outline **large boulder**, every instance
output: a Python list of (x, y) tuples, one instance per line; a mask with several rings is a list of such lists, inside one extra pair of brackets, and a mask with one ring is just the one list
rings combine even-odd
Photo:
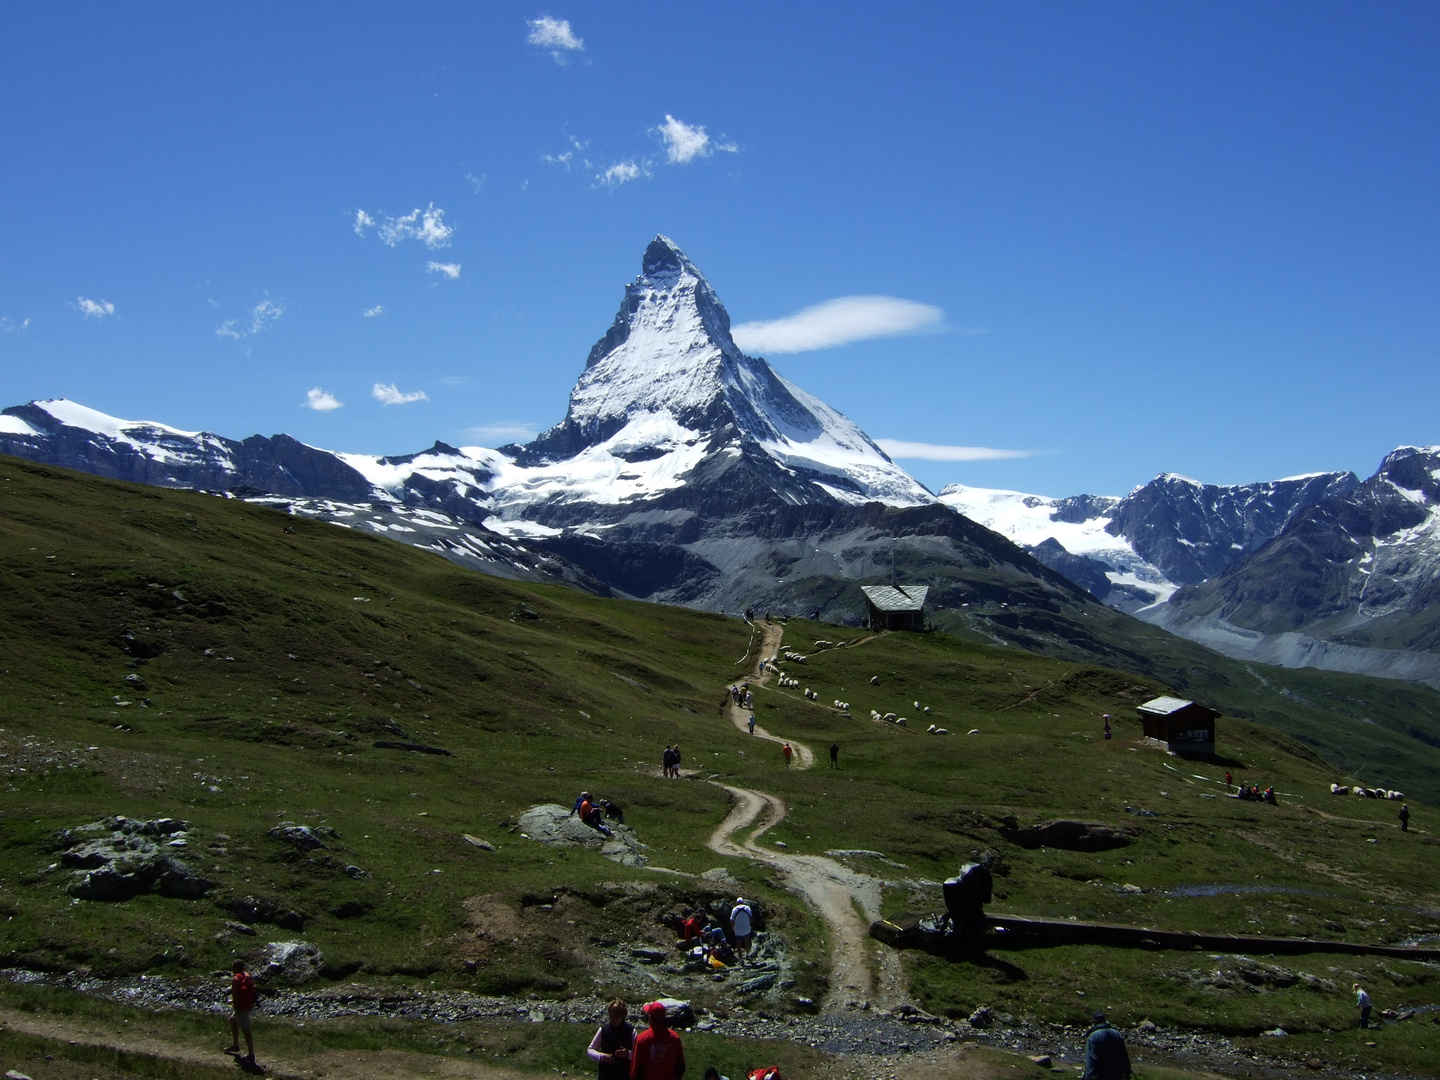
[(561, 846), (581, 846), (596, 850), (607, 858), (627, 866), (638, 867), (648, 864), (648, 858), (642, 853), (643, 845), (628, 826), (613, 822), (606, 822), (613, 836), (607, 837), (570, 814), (570, 808), (556, 804), (541, 804), (530, 808), (520, 815), (518, 826), (522, 835), (534, 841)]
[(1011, 819), (1001, 825), (998, 831), (1003, 838), (1024, 848), (1033, 849), (1042, 847), (1085, 852), (1098, 852), (1126, 846), (1133, 842), (1130, 831), (1106, 824), (1065, 819), (1052, 820), (1035, 825), (1020, 827)]

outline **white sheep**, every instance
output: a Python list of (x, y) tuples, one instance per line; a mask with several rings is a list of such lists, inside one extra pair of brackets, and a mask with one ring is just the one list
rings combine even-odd
[(931, 712), (931, 707), (925, 705), (923, 712), (928, 716)]
[(908, 726), (907, 719), (903, 717), (899, 717), (893, 722), (898, 726)]
[(1406, 795), (1402, 792), (1392, 790), (1390, 794), (1390, 799), (1393, 801), (1404, 801)]
[(891, 712), (884, 714), (883, 719), (889, 722), (894, 722), (898, 720), (898, 716), (895, 712)]
[(980, 734), (980, 729), (972, 729), (966, 733), (971, 735)]
[(933, 733), (937, 735), (949, 735), (948, 729), (944, 728), (935, 728)]
[(930, 724), (927, 729), (927, 733), (935, 733), (937, 729), (935, 724)]
[(1332, 783), (1330, 786), (1331, 793), (1338, 795), (1347, 795), (1351, 792), (1349, 786), (1345, 786)]
[(912, 707), (916, 709), (921, 709), (920, 702), (916, 701), (912, 703)]
[(871, 678), (870, 683), (872, 686), (879, 685), (880, 680), (878, 675)]

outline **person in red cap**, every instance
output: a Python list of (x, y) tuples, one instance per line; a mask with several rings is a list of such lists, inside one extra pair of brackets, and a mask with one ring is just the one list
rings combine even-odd
[(682, 1043), (678, 1035), (670, 1028), (665, 1006), (658, 1000), (643, 1006), (642, 1011), (649, 1024), (648, 1028), (639, 1034), (635, 1042), (630, 1071), (631, 1080), (681, 1080), (685, 1072), (686, 1064)]

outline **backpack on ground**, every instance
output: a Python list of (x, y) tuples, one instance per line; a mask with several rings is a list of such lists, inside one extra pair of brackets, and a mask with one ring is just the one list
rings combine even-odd
[(756, 1069), (749, 1072), (747, 1076), (747, 1080), (783, 1080), (779, 1066), (769, 1066)]

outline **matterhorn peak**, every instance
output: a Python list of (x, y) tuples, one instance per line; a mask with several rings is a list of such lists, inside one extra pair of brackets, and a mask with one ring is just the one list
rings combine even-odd
[(590, 351), (585, 368), (572, 391), (566, 418), (518, 455), (526, 463), (567, 461), (581, 454), (607, 453), (631, 462), (656, 459), (684, 446), (694, 459), (731, 451), (779, 463), (786, 475), (785, 485), (818, 483), (805, 497), (852, 502), (876, 500), (906, 505), (931, 502), (934, 497), (885, 456), (851, 421), (778, 375), (766, 361), (743, 354), (731, 337), (729, 316), (708, 281), (675, 241), (659, 234), (646, 247), (640, 273), (628, 286), (612, 326)]

